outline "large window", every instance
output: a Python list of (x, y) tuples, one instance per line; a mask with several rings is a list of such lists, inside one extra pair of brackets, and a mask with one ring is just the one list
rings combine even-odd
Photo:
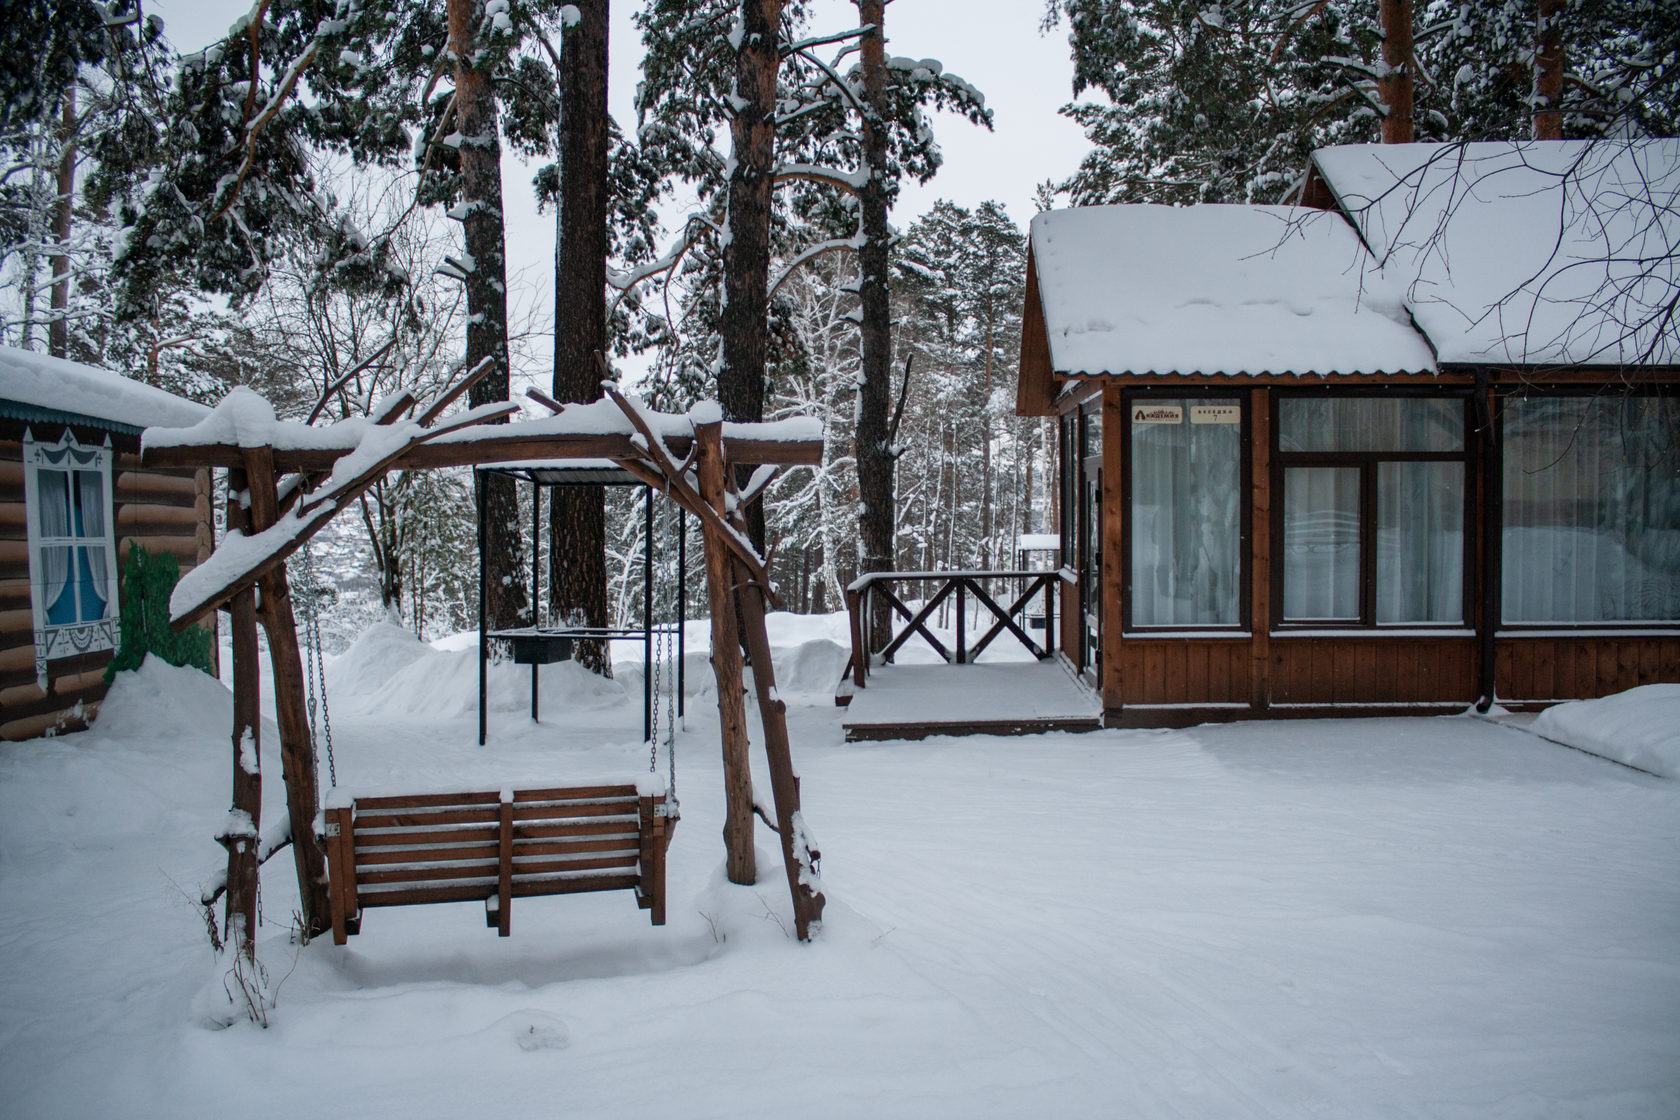
[(80, 446), (68, 432), (54, 445), (27, 438), (24, 443), (31, 595), (34, 622), (37, 676), (44, 676), (48, 660), (115, 647), (118, 635), (117, 575), (112, 535), (111, 452), (106, 448)]
[(1135, 398), (1128, 401), (1130, 497), (1130, 624), (1135, 627), (1236, 627), (1241, 624), (1242, 519), (1245, 497), (1242, 481), (1242, 404), (1236, 399), (1173, 399)]
[(1281, 619), (1289, 624), (1390, 625), (1461, 625), (1465, 618), (1466, 479), (1465, 404), (1461, 399), (1390, 397), (1283, 397), (1278, 402), (1278, 488), (1280, 565), (1277, 589), (1282, 599)]
[(1680, 402), (1671, 397), (1602, 395), (1507, 398), (1502, 413), (1503, 478), (1502, 601), (1505, 623), (1680, 622)]

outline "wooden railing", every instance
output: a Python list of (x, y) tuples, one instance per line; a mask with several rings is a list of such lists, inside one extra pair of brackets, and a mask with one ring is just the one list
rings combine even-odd
[[(972, 662), (999, 637), (1007, 632), (1040, 661), (1054, 656), (1056, 620), (1055, 599), (1057, 585), (1070, 578), (1060, 571), (960, 571), (952, 572), (884, 572), (865, 574), (846, 588), (851, 637), (851, 657), (841, 689), (842, 696), (850, 695), (850, 687), (863, 688), (872, 665), (890, 662), (911, 637), (920, 636), (935, 653), (952, 665)], [(954, 600), (955, 629), (951, 648), (930, 629), (929, 620), (947, 600)], [(990, 625), (971, 643), (968, 620), (970, 596), (992, 616)], [(1043, 603), (1043, 641), (1035, 639), (1026, 623), (1028, 606), (1041, 595)], [(874, 618), (877, 599), (887, 605), (891, 631), (884, 643), (875, 641)], [(894, 591), (903, 584), (916, 585), (921, 591), (919, 608), (913, 612), (906, 601), (915, 602), (919, 596)], [(1008, 591), (996, 597), (986, 586), (996, 589), (1000, 583), (1016, 592), (1007, 609), (998, 601), (1009, 597)], [(869, 653), (878, 644), (879, 653)]]

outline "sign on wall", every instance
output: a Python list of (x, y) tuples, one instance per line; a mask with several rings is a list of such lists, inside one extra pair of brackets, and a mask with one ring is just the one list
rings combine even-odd
[(1195, 404), (1190, 407), (1190, 419), (1192, 424), (1237, 424), (1241, 422), (1241, 405), (1235, 402)]
[(1183, 406), (1174, 404), (1133, 403), (1131, 410), (1131, 423), (1136, 424), (1178, 424), (1183, 422)]

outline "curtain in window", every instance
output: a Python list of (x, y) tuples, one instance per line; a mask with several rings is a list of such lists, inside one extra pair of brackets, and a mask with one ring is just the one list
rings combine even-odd
[(1291, 620), (1346, 620), (1360, 617), (1359, 469), (1355, 467), (1297, 467), (1284, 470), (1283, 562), (1284, 566), (1284, 618)]
[[(37, 472), (38, 532), (41, 540), (69, 538), (72, 534), (69, 472), (42, 469)], [(71, 548), (50, 546), (41, 548), (42, 574), (42, 605), (49, 613), (63, 594), (69, 581), (71, 566)]]
[(1464, 401), (1450, 398), (1284, 397), (1279, 401), (1279, 448), (1285, 452), (1448, 452), (1462, 450), (1464, 439)]
[(1506, 622), (1555, 622), (1680, 621), (1680, 401), (1657, 397), (1606, 396), (1510, 399), (1504, 408), (1502, 613)]
[(1131, 613), (1133, 626), (1188, 625), (1232, 626), (1240, 624), (1241, 522), (1241, 425), (1236, 423), (1192, 423), (1191, 400), (1149, 403), (1182, 408), (1178, 423), (1131, 423)]
[(84, 596), (83, 620), (105, 617), (107, 610), (109, 559), (106, 552), (106, 529), (104, 479), (100, 473), (79, 470), (75, 475), (80, 507), (82, 536), (87, 540), (83, 550), (88, 565), (90, 580)]
[(1380, 623), (1447, 623), (1463, 621), (1464, 586), (1463, 582), (1464, 466), (1457, 462), (1383, 462), (1378, 464), (1376, 621)]

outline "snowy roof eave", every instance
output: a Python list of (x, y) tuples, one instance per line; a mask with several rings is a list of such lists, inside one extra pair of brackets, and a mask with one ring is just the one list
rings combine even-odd
[(83, 423), (134, 436), (150, 424), (194, 424), (210, 414), (209, 408), (104, 368), (0, 345), (0, 414), (19, 420), (79, 424)]
[(1431, 374), (1438, 369), (1431, 349), (1412, 322), (1397, 288), (1378, 271), (1355, 231), (1340, 215), (1309, 208), (1213, 205), (1182, 207), (1130, 205), (1076, 208), (1039, 214), (1031, 225), (1032, 265), (1043, 318), (1044, 349), (1053, 378), (1229, 376), (1344, 377), (1401, 372)]
[(1680, 138), (1623, 141), (1533, 141), (1456, 144), (1346, 145), (1318, 150), (1311, 159), (1342, 212), (1394, 282), (1402, 286), (1406, 307), (1445, 365), (1594, 370), (1661, 369), (1680, 365), (1680, 334), (1662, 312), (1680, 290)]

